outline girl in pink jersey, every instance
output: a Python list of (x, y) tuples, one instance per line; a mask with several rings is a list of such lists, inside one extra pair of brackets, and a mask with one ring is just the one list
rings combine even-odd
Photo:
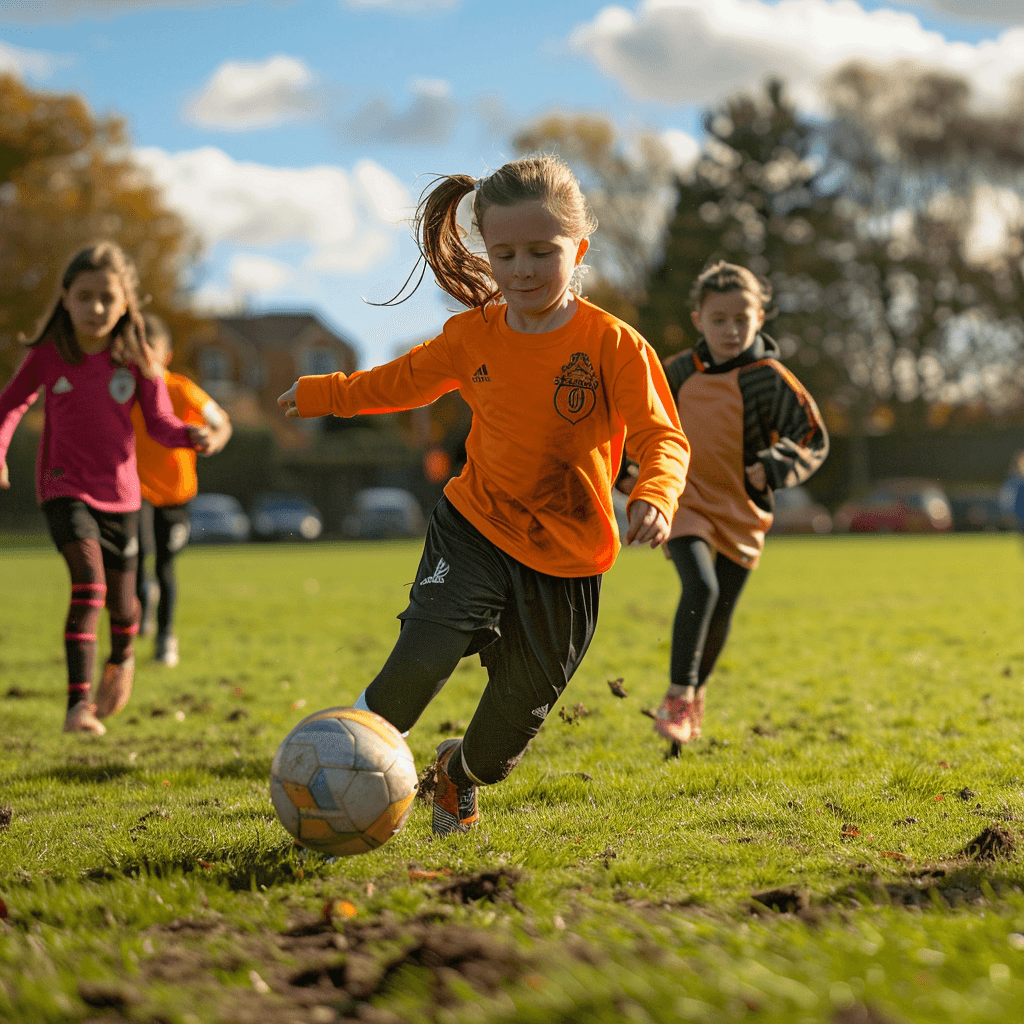
[[(27, 357), (0, 396), (0, 489), (10, 486), (5, 456), (15, 427), (41, 389), (45, 389), (44, 425), (37, 459), (36, 492), (55, 544), (67, 563), (71, 578), (71, 600), (64, 631), (68, 674), (68, 704), (64, 732), (105, 733), (101, 719), (123, 708), (130, 695), (134, 672), (133, 639), (138, 629), (138, 605), (135, 593), (138, 512), (141, 498), (135, 459), (135, 437), (129, 412), (137, 400), (151, 436), (167, 446), (207, 449), (207, 429), (186, 425), (175, 417), (161, 371), (152, 359), (138, 305), (135, 269), (117, 244), (103, 241), (79, 252), (69, 263), (49, 315), (28, 348)], [(111, 652), (94, 699), (91, 694), (99, 616), (105, 605), (110, 616)]]

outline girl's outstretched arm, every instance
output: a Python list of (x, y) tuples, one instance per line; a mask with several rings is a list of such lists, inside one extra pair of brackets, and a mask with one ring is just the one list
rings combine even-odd
[(7, 385), (0, 394), (0, 464), (4, 465), (0, 477), (0, 488), (9, 489), (9, 472), (6, 465), (6, 454), (17, 425), (31, 404), (36, 401), (42, 381), (39, 371), (39, 358), (36, 349), (30, 349), (29, 354)]
[(432, 341), (417, 346), (399, 358), (366, 371), (357, 371), (350, 375), (339, 373), (302, 377), (277, 400), (287, 417), (300, 416), (308, 418), (330, 415), (349, 417), (357, 415), (395, 412), (424, 406), (457, 387), (459, 383), (451, 368), (446, 339), (443, 334)]
[(204, 452), (209, 442), (209, 431), (206, 427), (187, 426), (174, 413), (166, 383), (162, 376), (152, 380), (140, 373), (138, 384), (138, 399), (149, 436), (158, 443), (169, 448), (194, 448)]

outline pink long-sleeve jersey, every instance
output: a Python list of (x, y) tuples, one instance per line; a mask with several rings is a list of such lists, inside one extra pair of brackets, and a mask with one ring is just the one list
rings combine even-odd
[(135, 402), (139, 401), (150, 437), (169, 447), (193, 447), (185, 424), (175, 416), (164, 379), (148, 380), (136, 366), (116, 366), (107, 350), (87, 355), (79, 366), (65, 362), (50, 343), (31, 348), (27, 357), (0, 396), (0, 461), (4, 461), (15, 427), (40, 391), (45, 388), (45, 415), (36, 468), (37, 497), (40, 503), (58, 497), (79, 498), (100, 512), (125, 512), (139, 509), (142, 500), (135, 456), (135, 435), (130, 413)]

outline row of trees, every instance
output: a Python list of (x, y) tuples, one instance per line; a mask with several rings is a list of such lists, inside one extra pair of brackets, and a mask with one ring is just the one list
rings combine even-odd
[(95, 117), (79, 97), (34, 92), (9, 74), (0, 76), (0, 379), (6, 380), (17, 360), (19, 335), (31, 335), (50, 302), (66, 260), (78, 249), (98, 238), (113, 238), (134, 258), (150, 302), (147, 307), (168, 320), (177, 336), (187, 337), (197, 323), (188, 303), (188, 284), (194, 278), (200, 254), (198, 238), (181, 218), (166, 208), (159, 190), (131, 159), (124, 122), (116, 117)]
[[(762, 94), (735, 97), (704, 115), (706, 140), (692, 173), (679, 177), (664, 146), (653, 136), (625, 142), (606, 118), (547, 116), (516, 137), (519, 151), (557, 148), (575, 166), (602, 225), (588, 259), (596, 268), (588, 290), (596, 300), (637, 325), (663, 356), (694, 342), (687, 297), (694, 278), (713, 257), (743, 263), (772, 280), (778, 317), (769, 328), (818, 399), (834, 431), (861, 434), (893, 429), (932, 429), (974, 418), (1019, 419), (1024, 413), (1024, 323), (1021, 318), (1023, 236), (1018, 197), (1024, 192), (1024, 97), (1012, 97), (1002, 110), (978, 110), (967, 85), (954, 77), (905, 64), (880, 72), (851, 64), (825, 83), (828, 116), (808, 118), (794, 108), (780, 82), (769, 83)], [(201, 254), (196, 233), (168, 208), (153, 181), (133, 163), (121, 119), (93, 116), (80, 98), (33, 92), (11, 76), (0, 76), (0, 378), (14, 367), (19, 334), (30, 334), (49, 301), (65, 256), (97, 237), (113, 237), (135, 258), (154, 310), (169, 320), (179, 337), (189, 337), (197, 324), (188, 302)]]
[[(975, 110), (966, 82), (908, 65), (877, 71), (851, 64), (825, 83), (830, 116), (811, 120), (794, 109), (779, 82), (769, 83), (761, 95), (735, 97), (703, 117), (707, 140), (692, 173), (674, 181), (676, 202), (663, 233), (645, 233), (642, 210), (655, 211), (664, 200), (667, 156), (651, 138), (629, 152), (610, 125), (596, 118), (550, 118), (518, 137), (518, 149), (557, 148), (580, 170), (602, 224), (592, 250), (597, 278), (590, 293), (637, 325), (663, 357), (694, 342), (688, 293), (697, 274), (716, 257), (741, 263), (772, 280), (777, 318), (768, 328), (821, 404), (834, 431), (857, 435), (894, 429), (923, 430), (984, 418), (1002, 420), (1024, 416), (1024, 342), (1021, 220), (1016, 217), (1016, 198), (1024, 188), (1024, 106), (1018, 100), (1002, 111)], [(989, 237), (978, 236), (988, 217)]]

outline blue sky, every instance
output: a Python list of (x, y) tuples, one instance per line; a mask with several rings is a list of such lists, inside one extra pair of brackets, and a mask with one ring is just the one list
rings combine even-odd
[(433, 172), (487, 173), (512, 155), (510, 139), (518, 127), (551, 110), (605, 112), (624, 134), (647, 132), (661, 136), (682, 167), (699, 145), (699, 111), (739, 88), (754, 88), (766, 74), (782, 74), (805, 103), (814, 104), (816, 81), (850, 56), (882, 61), (909, 57), (959, 71), (974, 83), (981, 102), (997, 102), (1024, 68), (1024, 4), (1002, 0), (923, 0), (917, 3), (846, 0), (630, 0), (619, 6), (581, 0), (268, 0), (21, 0), (0, 9), (0, 70), (13, 71), (34, 87), (81, 94), (95, 111), (124, 115), (138, 155), (207, 242), (198, 298), (210, 308), (310, 308), (354, 339), (366, 366), (391, 358), (396, 348), (434, 334), (447, 314), (437, 289), (424, 286), (413, 300), (392, 310), (368, 306), (361, 297), (383, 298), (401, 284), (416, 255), (401, 219)]

